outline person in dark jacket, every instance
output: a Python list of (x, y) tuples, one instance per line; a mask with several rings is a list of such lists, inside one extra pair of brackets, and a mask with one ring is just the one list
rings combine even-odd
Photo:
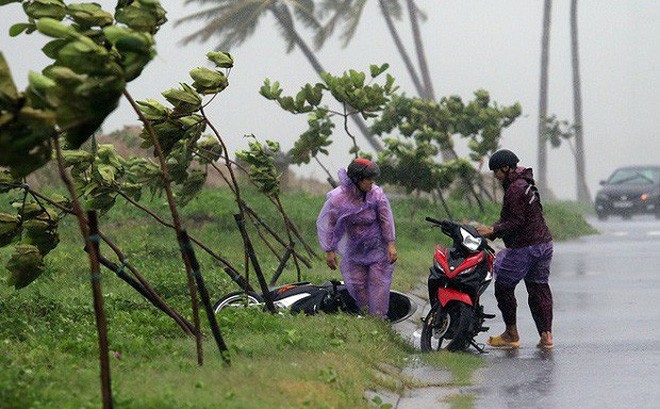
[(544, 219), (539, 193), (534, 181), (531, 168), (518, 167), (519, 158), (512, 152), (504, 149), (496, 152), (490, 158), (489, 167), (494, 173), (494, 177), (501, 182), (505, 192), (499, 221), (490, 226), (477, 226), (478, 233), (487, 238), (502, 238), (506, 248), (498, 253), (495, 262), (495, 294), (506, 328), (502, 335), (489, 337), (487, 344), (497, 347), (517, 348), (521, 345), (516, 322), (517, 302), (515, 296), (515, 288), (520, 281), (524, 280), (528, 293), (528, 304), (540, 337), (538, 348), (554, 348), (552, 333), (553, 305), (551, 289), (548, 282), (553, 251), (552, 236)]

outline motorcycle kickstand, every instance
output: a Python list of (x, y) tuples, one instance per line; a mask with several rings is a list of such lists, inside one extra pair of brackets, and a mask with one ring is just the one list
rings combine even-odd
[(474, 339), (472, 340), (471, 341), (471, 345), (481, 354), (486, 354), (489, 352), (485, 350), (485, 344), (481, 344), (477, 343)]

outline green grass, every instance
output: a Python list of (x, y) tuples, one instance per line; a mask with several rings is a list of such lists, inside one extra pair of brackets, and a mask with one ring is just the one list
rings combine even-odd
[[(340, 315), (298, 316), (274, 316), (254, 311), (232, 311), (219, 317), (220, 326), (231, 353), (232, 367), (224, 368), (209, 331), (204, 342), (206, 365), (197, 367), (193, 340), (186, 337), (174, 323), (113, 274), (104, 269), (102, 283), (109, 330), (113, 391), (117, 408), (365, 408), (370, 406), (362, 396), (364, 389), (395, 388), (406, 380), (382, 379), (377, 370), (382, 364), (403, 367), (418, 354), (381, 320)], [(100, 406), (97, 340), (87, 260), (74, 218), (66, 217), (60, 225), (61, 244), (46, 257), (46, 271), (38, 280), (20, 291), (0, 285), (0, 400), (2, 408), (91, 408)], [(131, 262), (172, 306), (189, 318), (190, 310), (185, 274), (173, 231), (159, 225), (139, 210), (120, 202), (111, 212), (101, 218), (101, 229), (119, 245)], [(397, 225), (399, 259), (392, 286), (404, 292), (422, 283), (427, 274), (432, 250), (443, 235), (421, 220), (427, 215), (443, 218), (441, 208), (429, 202), (420, 202), (413, 218), (413, 201), (407, 199), (392, 201)], [(181, 211), (189, 232), (230, 260), (242, 272), (243, 246), (232, 216), (237, 208), (226, 190), (206, 191)], [(315, 219), (325, 197), (294, 192), (283, 197), (283, 203), (304, 234), (309, 244), (318, 250), (315, 234)], [(546, 211), (554, 236), (560, 239), (592, 233), (579, 214), (564, 205), (547, 204)], [(455, 385), (467, 385), (482, 360), (475, 355), (442, 353), (422, 356), (428, 363), (452, 370)], [(197, 250), (212, 301), (236, 288), (217, 261)], [(461, 203), (451, 203), (456, 220), (491, 222), (497, 218), (499, 204), (489, 204), (485, 215)], [(247, 202), (279, 231), (284, 231), (273, 206), (251, 189), (244, 190)], [(303, 279), (318, 283), (341, 275), (330, 271), (319, 258), (310, 270), (303, 270)], [(278, 264), (255, 233), (252, 235), (264, 271), (268, 279)], [(146, 203), (161, 215), (167, 216), (167, 206), (161, 197)], [(297, 278), (294, 267), (288, 266), (280, 282), (291, 282)], [(0, 265), (4, 265), (11, 253), (11, 246), (0, 249)], [(116, 259), (105, 245), (101, 251), (107, 258)], [(203, 316), (203, 329), (208, 327)]]

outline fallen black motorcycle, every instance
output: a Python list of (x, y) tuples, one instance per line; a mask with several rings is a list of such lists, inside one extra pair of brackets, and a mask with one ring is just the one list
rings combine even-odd
[[(321, 312), (328, 313), (336, 313), (340, 312), (359, 315), (360, 311), (342, 281), (332, 280), (317, 286), (309, 282), (300, 282), (284, 285), (271, 289), (269, 293), (276, 308), (290, 311), (294, 313), (303, 313), (311, 315)], [(393, 323), (401, 322), (411, 316), (416, 310), (416, 304), (406, 295), (396, 291), (390, 291), (390, 299), (387, 320)], [(217, 313), (223, 309), (232, 307), (263, 306), (263, 296), (251, 291), (246, 294), (244, 291), (235, 291), (227, 294), (217, 301), (213, 309)]]

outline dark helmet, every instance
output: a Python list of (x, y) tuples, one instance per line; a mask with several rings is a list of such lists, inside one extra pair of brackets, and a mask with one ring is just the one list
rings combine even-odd
[(495, 152), (490, 158), (489, 163), (489, 167), (491, 171), (499, 169), (505, 166), (509, 166), (514, 168), (518, 165), (519, 159), (512, 151), (506, 149), (502, 149)]
[(349, 178), (356, 184), (362, 180), (368, 178), (373, 179), (380, 176), (380, 169), (378, 165), (374, 162), (370, 160), (363, 158), (355, 158), (349, 165), (347, 169), (347, 173)]

